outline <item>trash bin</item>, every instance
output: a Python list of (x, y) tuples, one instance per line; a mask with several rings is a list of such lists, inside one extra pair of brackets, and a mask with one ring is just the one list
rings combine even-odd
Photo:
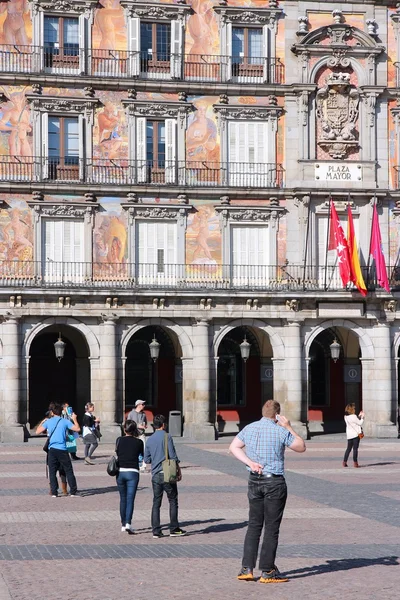
[(180, 411), (170, 411), (169, 414), (168, 432), (174, 437), (182, 437), (182, 416)]

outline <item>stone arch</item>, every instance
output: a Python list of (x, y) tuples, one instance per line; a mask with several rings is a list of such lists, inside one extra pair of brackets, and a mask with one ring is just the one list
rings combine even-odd
[(98, 359), (100, 355), (100, 345), (96, 336), (93, 332), (87, 325), (76, 319), (71, 317), (57, 317), (59, 316), (49, 318), (27, 330), (25, 334), (23, 348), (24, 355), (27, 359), (30, 355), (30, 347), (35, 337), (43, 330), (52, 325), (64, 325), (69, 326), (79, 331), (82, 335), (89, 349), (89, 359)]
[(273, 327), (258, 319), (238, 319), (225, 325), (214, 335), (213, 344), (214, 356), (217, 357), (220, 343), (227, 333), (228, 333), (233, 329), (240, 326), (257, 328), (268, 334), (273, 351), (273, 359), (283, 359), (285, 354), (285, 350), (283, 341), (280, 335), (275, 331)]
[(133, 325), (122, 335), (120, 344), (122, 357), (126, 357), (126, 349), (130, 339), (141, 329), (148, 326), (158, 325), (172, 331), (177, 337), (181, 347), (183, 359), (192, 358), (193, 356), (193, 347), (189, 336), (181, 326), (165, 318), (149, 318), (138, 322)]
[[(368, 77), (365, 69), (359, 62), (359, 61), (352, 57), (348, 57), (349, 61), (349, 66), (351, 66), (355, 72), (357, 76), (359, 86), (368, 84)], [(325, 66), (329, 67), (328, 62), (331, 56), (327, 55), (317, 60), (310, 71), (308, 77), (308, 83), (315, 83), (315, 79), (318, 72), (321, 67)]]
[(362, 359), (374, 359), (374, 348), (372, 340), (366, 331), (361, 327), (352, 321), (343, 319), (333, 319), (319, 324), (306, 334), (304, 343), (306, 359), (307, 357), (308, 359), (311, 345), (315, 338), (324, 330), (333, 327), (343, 327), (351, 330), (358, 336), (362, 357)]

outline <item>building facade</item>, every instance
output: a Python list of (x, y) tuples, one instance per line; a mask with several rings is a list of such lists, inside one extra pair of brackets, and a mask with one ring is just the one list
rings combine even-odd
[[(181, 411), (185, 437), (209, 440), (218, 432), (233, 432), (259, 415), (262, 401), (274, 397), (300, 433), (343, 431), (343, 407), (350, 401), (366, 411), (366, 434), (381, 437), (397, 437), (400, 273), (399, 269), (400, 11), (392, 0), (335, 2), (335, 10), (315, 0), (200, 0), (168, 2), (125, 0), (11, 0), (0, 4), (0, 418), (1, 442), (23, 440), (41, 419), (50, 400), (68, 401), (80, 416), (87, 401), (94, 402), (106, 437), (112, 437), (137, 398), (145, 399), (149, 420), (158, 412)], [(333, 200), (343, 226), (351, 206), (363, 274), (369, 292), (365, 298), (354, 288), (341, 286), (336, 252), (329, 249), (329, 199)], [(391, 292), (379, 287), (369, 250), (373, 205), (377, 206)], [(63, 360), (55, 359), (54, 344), (60, 336), (66, 345)], [(154, 337), (160, 343), (158, 360), (151, 360), (149, 345)], [(336, 340), (340, 346), (339, 359), (332, 361), (330, 345)], [(241, 356), (242, 341), (251, 344), (247, 362)]]

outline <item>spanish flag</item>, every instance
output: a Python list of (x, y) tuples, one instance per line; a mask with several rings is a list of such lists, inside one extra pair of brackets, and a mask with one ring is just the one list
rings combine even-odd
[(348, 215), (348, 224), (347, 239), (349, 251), (350, 258), (351, 280), (363, 296), (367, 296), (367, 291), (361, 270), (358, 253), (357, 243), (355, 238), (354, 225), (350, 206), (347, 207)]

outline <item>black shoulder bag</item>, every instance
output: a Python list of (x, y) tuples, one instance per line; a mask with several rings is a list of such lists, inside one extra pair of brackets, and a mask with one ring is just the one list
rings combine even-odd
[(47, 454), (49, 450), (49, 448), (50, 440), (59, 424), (62, 419), (62, 417), (60, 417), (60, 418), (52, 432), (47, 438), (45, 443), (43, 447), (43, 452), (44, 450)]

